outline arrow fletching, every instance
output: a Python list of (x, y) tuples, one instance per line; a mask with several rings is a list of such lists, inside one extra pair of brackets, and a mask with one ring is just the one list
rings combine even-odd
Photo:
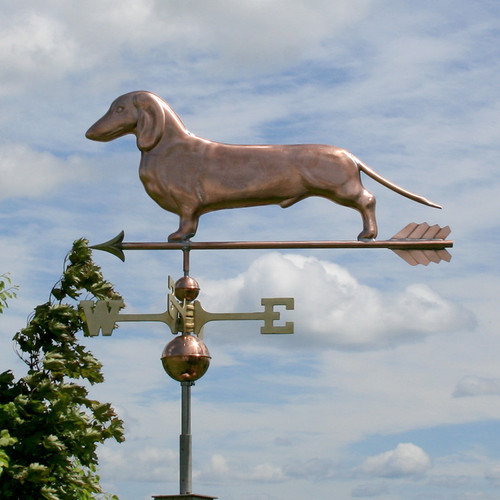
[[(426, 223), (416, 224), (418, 223), (410, 223), (404, 228), (391, 238), (391, 241), (396, 240), (422, 242), (428, 241), (445, 240), (452, 230), (447, 226), (443, 228), (437, 225), (430, 226)], [(445, 248), (429, 249), (423, 249), (414, 248), (410, 249), (392, 249), (396, 254), (408, 263), (413, 266), (420, 264), (427, 266), (431, 262), (438, 263), (443, 260), (447, 262), (451, 261), (451, 255)]]

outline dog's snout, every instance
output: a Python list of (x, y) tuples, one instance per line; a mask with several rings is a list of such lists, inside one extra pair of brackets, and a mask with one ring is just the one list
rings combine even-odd
[(108, 111), (88, 129), (85, 135), (90, 140), (102, 142), (108, 142), (129, 133), (135, 133), (135, 128), (137, 124), (137, 116), (133, 113), (128, 113), (125, 106), (117, 105), (112, 105)]
[(87, 131), (85, 134), (86, 138), (92, 140), (96, 140), (96, 135), (95, 131), (94, 126), (91, 126)]
[(115, 137), (109, 135), (109, 131), (106, 130), (105, 123), (103, 123), (103, 119), (100, 119), (90, 127), (87, 131), (85, 135), (87, 139), (103, 142), (107, 142)]

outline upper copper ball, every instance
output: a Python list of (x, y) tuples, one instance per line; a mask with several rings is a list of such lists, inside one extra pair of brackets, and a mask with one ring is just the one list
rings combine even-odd
[(189, 302), (195, 300), (198, 296), (200, 288), (196, 280), (188, 276), (184, 276), (178, 280), (175, 284), (175, 295), (177, 299), (181, 301), (185, 300)]
[(180, 382), (197, 380), (205, 374), (209, 366), (211, 358), (208, 349), (204, 343), (194, 335), (184, 334), (178, 336), (168, 343), (164, 349), (162, 355), (162, 363), (165, 370), (170, 377)]

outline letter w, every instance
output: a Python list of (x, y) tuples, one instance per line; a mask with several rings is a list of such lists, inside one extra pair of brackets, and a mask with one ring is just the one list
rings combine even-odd
[(94, 303), (93, 301), (81, 301), (80, 304), (84, 313), (89, 337), (90, 336), (98, 336), (101, 329), (102, 335), (107, 336), (111, 335), (118, 317), (120, 309), (124, 307), (124, 301), (119, 299), (120, 300), (100, 300)]

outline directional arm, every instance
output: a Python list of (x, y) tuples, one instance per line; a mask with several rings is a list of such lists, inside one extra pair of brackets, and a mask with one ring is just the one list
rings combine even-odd
[(138, 322), (143, 321), (162, 322), (168, 325), (172, 332), (176, 332), (177, 318), (172, 316), (169, 310), (159, 314), (120, 314), (119, 312), (124, 306), (123, 300), (100, 300), (95, 302), (86, 300), (80, 302), (80, 306), (85, 316), (87, 328), (87, 334), (90, 336), (98, 336), (101, 331), (103, 336), (112, 336), (113, 330), (117, 327), (116, 322)]
[(169, 282), (168, 307), (167, 311), (157, 314), (123, 314), (119, 312), (124, 306), (123, 300), (80, 301), (80, 305), (85, 316), (87, 327), (87, 335), (92, 336), (98, 336), (101, 331), (103, 336), (110, 336), (116, 327), (116, 322), (163, 322), (169, 327), (173, 334), (180, 332), (192, 332), (201, 337), (203, 326), (209, 321), (246, 320), (256, 320), (265, 321), (260, 330), (262, 334), (292, 334), (294, 330), (294, 322), (287, 322), (283, 325), (276, 325), (275, 322), (280, 320), (280, 312), (275, 310), (275, 306), (283, 306), (288, 310), (294, 310), (294, 298), (262, 298), (261, 303), (264, 307), (264, 311), (260, 312), (228, 313), (211, 313), (204, 310), (199, 301), (192, 303), (181, 302), (176, 299), (174, 285), (170, 277)]
[(283, 325), (275, 325), (274, 322), (280, 320), (280, 312), (274, 310), (274, 306), (284, 306), (288, 310), (294, 310), (294, 298), (262, 298), (261, 303), (264, 307), (264, 312), (232, 313), (211, 313), (204, 310), (198, 300), (194, 305), (194, 332), (198, 335), (200, 335), (203, 327), (206, 323), (211, 321), (242, 320), (260, 320), (264, 321), (264, 325), (261, 329), (261, 334), (293, 334), (294, 330), (294, 322), (287, 322)]

